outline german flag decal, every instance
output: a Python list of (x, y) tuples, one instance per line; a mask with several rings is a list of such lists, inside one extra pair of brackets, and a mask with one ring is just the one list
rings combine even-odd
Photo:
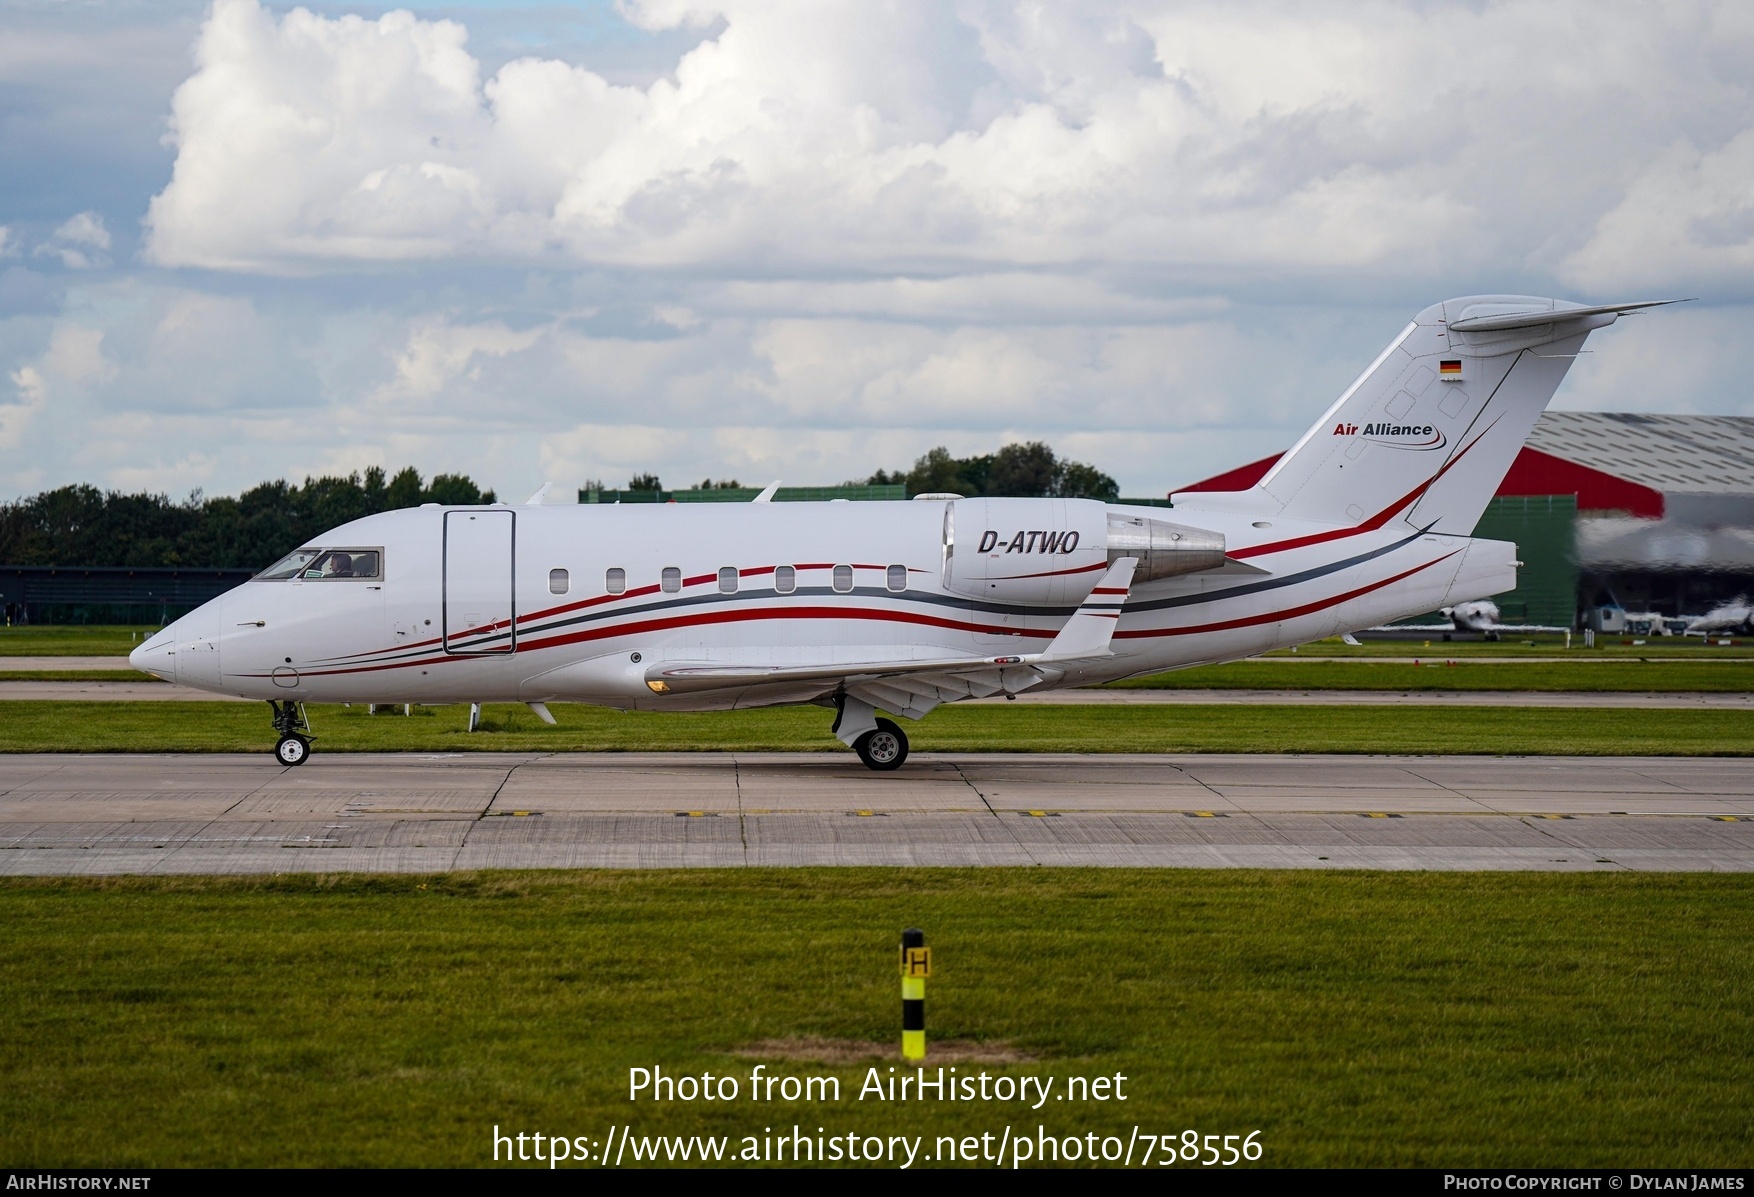
[(1459, 358), (1440, 361), (1440, 377), (1458, 379), (1462, 378), (1462, 362)]

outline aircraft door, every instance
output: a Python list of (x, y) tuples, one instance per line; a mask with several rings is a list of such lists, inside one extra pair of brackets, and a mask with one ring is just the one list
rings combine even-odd
[(444, 526), (443, 633), (445, 652), (455, 654), (489, 654), (514, 652), (516, 638), (514, 588), (515, 546), (515, 512), (501, 510), (447, 511)]

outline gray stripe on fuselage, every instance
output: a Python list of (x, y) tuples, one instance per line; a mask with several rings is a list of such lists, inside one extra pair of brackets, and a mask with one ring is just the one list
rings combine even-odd
[[(829, 597), (877, 598), (951, 609), (965, 613), (1070, 618), (1080, 607), (1000, 603), (939, 594), (861, 586), (849, 592), (825, 587), (800, 587), (786, 594), (770, 590), (709, 593), (647, 602), (631, 607), (609, 606), (544, 623), (519, 626), (517, 636), (521, 639), (551, 634), (566, 629), (612, 620), (643, 618), (662, 613), (740, 601)], [(1145, 601), (1127, 599), (1122, 609), (1127, 615), (1217, 602), (1294, 585), (1324, 577), (1393, 552), (1424, 535), (1424, 529), (1387, 546), (1298, 573), (1241, 584), (1219, 591)], [(437, 647), (383, 655), (350, 664), (386, 664), (411, 658), (487, 655), (477, 651), (455, 654)], [(470, 641), (471, 650), (507, 640), (510, 631), (502, 631)], [(994, 632), (1007, 630), (996, 626)]]

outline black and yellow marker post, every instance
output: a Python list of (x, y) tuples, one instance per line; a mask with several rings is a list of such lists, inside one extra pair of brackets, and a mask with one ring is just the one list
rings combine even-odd
[(902, 1056), (908, 1060), (923, 1060), (926, 1054), (924, 1005), (925, 980), (931, 973), (931, 953), (925, 942), (924, 932), (916, 927), (903, 931), (900, 960), (902, 999)]

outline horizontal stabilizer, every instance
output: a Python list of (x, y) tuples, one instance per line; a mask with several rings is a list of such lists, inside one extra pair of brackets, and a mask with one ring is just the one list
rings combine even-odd
[(1565, 306), (1555, 303), (1551, 307), (1510, 311), (1489, 311), (1476, 315), (1469, 315), (1474, 309), (1467, 309), (1461, 318), (1451, 321), (1448, 326), (1452, 331), (1463, 332), (1498, 331), (1534, 327), (1563, 321), (1610, 314), (1619, 315), (1641, 309), (1688, 301), (1682, 300), (1658, 300), (1591, 306)]

